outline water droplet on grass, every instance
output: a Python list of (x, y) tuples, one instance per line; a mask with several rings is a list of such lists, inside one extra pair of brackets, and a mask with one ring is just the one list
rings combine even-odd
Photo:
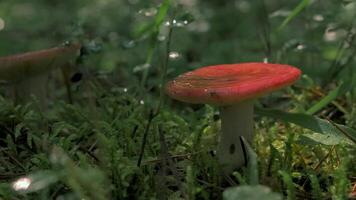
[(139, 14), (141, 14), (147, 17), (151, 17), (156, 15), (157, 13), (157, 9), (155, 8), (148, 8), (146, 9), (141, 9), (139, 12)]
[(175, 60), (179, 58), (180, 56), (180, 54), (178, 52), (174, 51), (173, 51), (169, 53), (169, 57), (171, 60)]
[(13, 181), (12, 188), (16, 191), (23, 191), (27, 190), (30, 186), (32, 182), (33, 181), (29, 178), (27, 177), (23, 177), (21, 178), (20, 178), (14, 182)]
[(136, 44), (134, 40), (126, 40), (128, 41), (124, 41), (122, 44), (123, 47), (129, 49), (129, 48), (133, 48)]
[(301, 44), (300, 44), (296, 47), (296, 51), (297, 50), (301, 51), (305, 49), (305, 45)]
[(313, 16), (313, 20), (318, 21), (316, 22), (320, 22), (324, 20), (324, 19), (323, 15), (319, 14), (317, 14)]
[(134, 67), (133, 71), (134, 73), (142, 71), (147, 69), (151, 67), (151, 65), (147, 63), (143, 63), (145, 64), (138, 65), (135, 67)]
[(157, 38), (158, 41), (164, 41), (166, 38), (166, 36), (164, 35), (159, 35)]

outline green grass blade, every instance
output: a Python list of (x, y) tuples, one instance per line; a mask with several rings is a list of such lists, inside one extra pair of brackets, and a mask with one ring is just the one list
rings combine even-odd
[[(327, 137), (335, 143), (348, 142), (352, 142), (356, 143), (356, 130), (346, 126), (332, 123), (326, 120), (313, 116), (305, 114), (299, 113), (289, 113), (277, 110), (272, 109), (268, 109), (256, 108), (256, 113), (260, 115), (275, 118), (281, 120), (285, 122), (289, 122), (318, 133), (326, 135)], [(321, 140), (317, 142), (322, 142)]]
[(257, 159), (257, 155), (249, 144), (245, 139), (245, 138), (241, 136), (241, 140), (243, 144), (246, 149), (246, 151), (248, 159), (247, 163), (248, 177), (248, 183), (251, 185), (257, 185), (259, 184), (258, 169)]
[(291, 176), (290, 173), (289, 173), (285, 171), (279, 171), (279, 175), (280, 174), (285, 185), (287, 194), (287, 198), (285, 199), (290, 200), (294, 200), (297, 198), (295, 198), (296, 196), (295, 187)]
[(277, 31), (281, 31), (291, 20), (303, 11), (303, 9), (304, 9), (310, 4), (310, 0), (302, 0), (293, 10), (288, 16), (281, 24), (278, 28)]
[(156, 16), (155, 17), (154, 21), (151, 22), (143, 25), (136, 30), (133, 34), (135, 38), (139, 38), (148, 33), (154, 33), (154, 34), (158, 33), (159, 29), (168, 13), (169, 7), (170, 9), (171, 1), (169, 0), (165, 0), (160, 7)]

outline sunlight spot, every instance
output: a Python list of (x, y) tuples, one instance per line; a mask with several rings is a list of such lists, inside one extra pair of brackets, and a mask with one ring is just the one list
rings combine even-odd
[(13, 189), (16, 191), (27, 190), (31, 184), (32, 180), (30, 178), (24, 177), (22, 178), (21, 178), (15, 181), (12, 185)]
[(5, 27), (5, 22), (0, 16), (0, 31), (4, 29)]

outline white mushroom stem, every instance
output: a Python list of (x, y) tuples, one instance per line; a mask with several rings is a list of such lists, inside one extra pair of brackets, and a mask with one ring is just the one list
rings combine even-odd
[(220, 108), (221, 121), (221, 127), (222, 131), (217, 151), (218, 160), (224, 167), (224, 172), (230, 172), (235, 169), (239, 168), (245, 164), (245, 157), (243, 148), (240, 140), (240, 136), (242, 136), (249, 142), (251, 142), (253, 137), (253, 101), (249, 101), (241, 102), (237, 104), (229, 106), (225, 106)]
[(41, 74), (41, 75), (33, 77), (29, 77), (13, 85), (14, 93), (14, 98), (16, 103), (25, 103), (31, 100), (32, 96), (33, 97), (37, 98), (41, 108), (44, 108), (46, 103), (46, 97), (47, 83), (48, 75), (46, 74)]

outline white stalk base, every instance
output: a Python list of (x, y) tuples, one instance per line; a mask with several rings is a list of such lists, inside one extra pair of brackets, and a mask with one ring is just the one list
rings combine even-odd
[(219, 161), (223, 166), (223, 168), (226, 173), (230, 173), (235, 169), (242, 167), (245, 163), (245, 157), (244, 152), (240, 138), (242, 135), (250, 144), (253, 137), (253, 101), (245, 101), (235, 105), (222, 107), (220, 108), (221, 122), (221, 132), (220, 139), (217, 151), (217, 156)]

